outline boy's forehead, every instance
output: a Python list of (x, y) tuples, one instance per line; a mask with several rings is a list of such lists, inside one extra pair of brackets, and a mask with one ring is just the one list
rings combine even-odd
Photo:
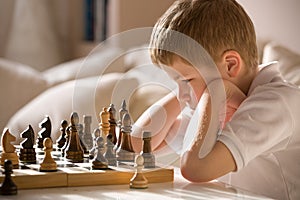
[(176, 80), (182, 78), (183, 78), (200, 75), (198, 70), (196, 68), (189, 64), (185, 62), (181, 59), (180, 58), (178, 59), (173, 59), (173, 60), (172, 64), (168, 65), (163, 65), (163, 69), (167, 72), (172, 79)]

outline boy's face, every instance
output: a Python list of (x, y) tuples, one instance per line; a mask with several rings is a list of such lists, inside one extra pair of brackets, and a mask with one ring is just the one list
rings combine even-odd
[(176, 56), (175, 56), (173, 60), (173, 64), (169, 67), (165, 67), (164, 69), (173, 80), (175, 80), (178, 86), (178, 98), (180, 102), (188, 106), (193, 109), (195, 109), (206, 86), (204, 79), (200, 75), (199, 71), (192, 66), (184, 62), (183, 61), (180, 57)]

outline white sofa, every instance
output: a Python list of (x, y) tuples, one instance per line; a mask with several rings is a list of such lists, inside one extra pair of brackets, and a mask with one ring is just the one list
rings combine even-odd
[(40, 73), (29, 66), (15, 62), (0, 58), (0, 78), (2, 98), (0, 106), (0, 129), (8, 127), (11, 133), (17, 137), (16, 143), (21, 142), (20, 133), (27, 128), (29, 124), (33, 127), (36, 135), (40, 129), (39, 124), (47, 114), (50, 118), (52, 123), (52, 137), (56, 140), (60, 133), (59, 130), (61, 121), (65, 119), (69, 121), (70, 116), (73, 111), (78, 113), (81, 118), (79, 122), (83, 123), (83, 115), (91, 115), (93, 118), (92, 129), (97, 128), (99, 121), (99, 114), (103, 107), (107, 107), (110, 103), (114, 103), (118, 111), (124, 98), (127, 103), (127, 107), (132, 117), (133, 121), (148, 107), (171, 90), (172, 84), (170, 87), (163, 83), (166, 75), (158, 68), (152, 65), (150, 59), (146, 46), (140, 46), (127, 50), (111, 46), (94, 51), (88, 56), (68, 62), (60, 64)]
[[(2, 96), (0, 107), (0, 128), (8, 127), (12, 134), (17, 137), (17, 144), (20, 140), (19, 135), (30, 124), (33, 128), (36, 134), (40, 131), (39, 124), (47, 114), (50, 118), (53, 126), (52, 131), (52, 136), (55, 140), (59, 135), (60, 122), (64, 119), (68, 120), (72, 111), (78, 112), (82, 122), (82, 115), (92, 115), (93, 119), (92, 128), (97, 128), (99, 121), (99, 113), (104, 106), (114, 103), (117, 110), (119, 109), (123, 98), (128, 104), (128, 109), (134, 122), (143, 111), (175, 87), (174, 83), (170, 82), (166, 74), (158, 68), (152, 65), (146, 46), (140, 46), (126, 51), (117, 47), (108, 46), (99, 51), (95, 51), (87, 57), (78, 59), (55, 66), (43, 72), (39, 72), (28, 66), (0, 58), (0, 88)], [(280, 69), (285, 78), (300, 87), (300, 55), (286, 48), (275, 43), (269, 43), (261, 51), (261, 58), (263, 63), (276, 60), (279, 61)]]

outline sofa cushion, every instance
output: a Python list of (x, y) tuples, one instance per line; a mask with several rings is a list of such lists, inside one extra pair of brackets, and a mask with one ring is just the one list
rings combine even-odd
[(134, 68), (125, 73), (109, 73), (104, 75), (69, 81), (55, 86), (47, 90), (27, 104), (14, 115), (10, 120), (7, 126), (16, 137), (19, 144), (20, 140), (19, 133), (26, 129), (29, 123), (37, 134), (40, 129), (38, 125), (47, 114), (50, 118), (52, 123), (52, 134), (54, 141), (58, 138), (60, 134), (59, 130), (61, 121), (65, 119), (69, 121), (71, 112), (75, 112), (79, 113), (81, 124), (83, 115), (91, 115), (93, 119), (92, 122), (92, 130), (99, 126), (99, 114), (103, 107), (108, 107), (110, 103), (114, 104), (117, 111), (115, 120), (119, 120), (118, 111), (121, 107), (122, 100), (126, 100), (127, 108), (132, 118), (132, 123), (150, 106), (156, 101), (168, 93), (170, 90), (167, 84), (161, 83), (160, 80), (165, 80), (164, 74), (160, 73), (160, 69), (149, 66), (143, 66)]
[[(99, 118), (98, 114), (104, 106), (108, 106), (111, 102), (112, 93), (116, 84), (123, 75), (119, 73), (111, 73), (106, 75), (101, 78), (97, 77), (91, 77), (83, 79), (70, 81), (60, 84), (49, 89), (42, 93), (18, 111), (9, 121), (7, 125), (13, 135), (17, 138), (16, 142), (19, 143), (21, 141), (19, 134), (28, 127), (29, 123), (31, 125), (36, 135), (40, 129), (38, 125), (44, 118), (47, 114), (49, 116), (52, 124), (52, 136), (55, 141), (60, 134), (59, 130), (61, 121), (65, 119), (70, 123), (70, 116), (72, 112), (77, 112), (80, 117), (80, 122), (82, 122), (83, 115), (91, 115), (93, 118), (92, 127), (96, 128), (99, 122), (96, 120)], [(134, 84), (137, 82), (127, 78), (122, 84), (127, 85)]]
[(96, 76), (107, 73), (118, 72), (125, 72), (123, 57), (123, 50), (119, 48), (115, 47), (107, 47), (104, 49), (100, 46), (98, 50), (97, 48), (88, 55), (88, 56), (76, 59), (66, 62), (60, 64), (42, 72), (44, 78), (48, 81), (49, 85), (53, 86), (67, 81), (72, 80), (89, 77)]
[(42, 77), (40, 73), (32, 68), (26, 65), (0, 58), (0, 91), (1, 95), (0, 114), (0, 127), (2, 131), (4, 127), (8, 121), (11, 116), (23, 106), (43, 91), (47, 89), (47, 84), (46, 80)]
[(299, 77), (300, 71), (300, 54), (298, 54), (283, 46), (273, 42), (268, 44), (267, 44), (264, 49), (263, 59), (263, 63), (265, 63), (273, 61), (278, 61), (280, 71), (285, 79), (290, 82), (297, 85), (298, 86), (300, 86), (300, 75)]

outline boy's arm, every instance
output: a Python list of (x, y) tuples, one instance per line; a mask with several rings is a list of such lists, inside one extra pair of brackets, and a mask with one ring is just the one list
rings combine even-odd
[(157, 148), (164, 140), (170, 129), (176, 120), (181, 111), (180, 104), (175, 94), (176, 93), (171, 92), (146, 110), (138, 119), (134, 124), (132, 135), (132, 145), (135, 152), (140, 152), (142, 149), (142, 130), (151, 131), (152, 135), (151, 141), (152, 149)]
[[(201, 158), (199, 157), (199, 153), (204, 142), (205, 137), (209, 134), (218, 134), (215, 132), (208, 132), (211, 131), (209, 127), (212, 122), (216, 116), (220, 117), (220, 113), (211, 113), (220, 111), (217, 109), (212, 109), (212, 100), (210, 95), (207, 89), (202, 96), (200, 102), (202, 106), (203, 112), (199, 120), (199, 127), (197, 137), (194, 142), (191, 148), (182, 155), (181, 162), (181, 171), (183, 176), (187, 179), (194, 182), (204, 182), (209, 181), (224, 175), (232, 171), (236, 171), (236, 165), (231, 153), (228, 149), (224, 144), (220, 142), (216, 142), (213, 146), (211, 151), (205, 156)], [(226, 94), (226, 106), (229, 108), (230, 112), (226, 114), (224, 122), (228, 121), (233, 113), (238, 107), (243, 100), (245, 99), (245, 95), (234, 85), (228, 81), (224, 81), (224, 85)], [(216, 130), (218, 128), (212, 129), (212, 130)], [(222, 123), (222, 120), (219, 121)]]

